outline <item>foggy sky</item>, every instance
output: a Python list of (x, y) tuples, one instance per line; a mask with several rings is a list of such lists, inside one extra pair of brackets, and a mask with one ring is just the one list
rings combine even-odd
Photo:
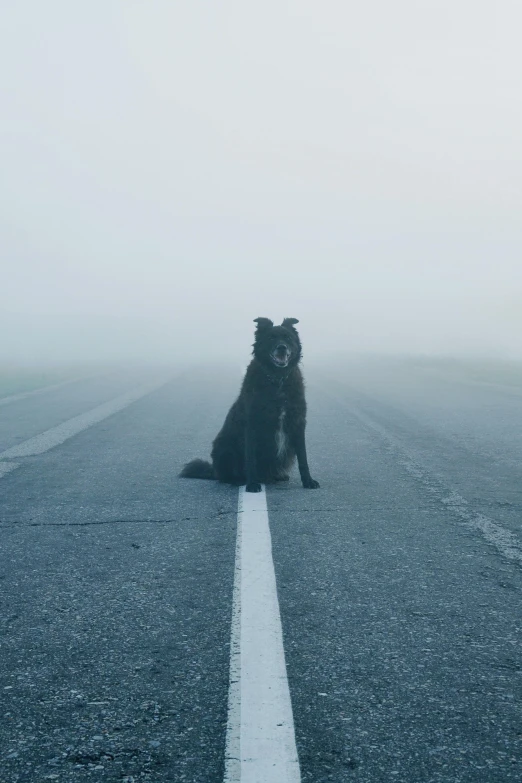
[(85, 2), (28, 0), (1, 4), (0, 17), (0, 280), (0, 360), (38, 361), (239, 356), (243, 360), (252, 340), (254, 317), (298, 317), (307, 356), (331, 350), (472, 353), (522, 357), (522, 144), (520, 4), (472, 0), (265, 1), (252, 3), (235, 0), (92, 0)]

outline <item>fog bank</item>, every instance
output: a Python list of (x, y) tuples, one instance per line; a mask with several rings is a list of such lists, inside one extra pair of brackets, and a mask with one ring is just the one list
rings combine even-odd
[(428, 2), (371, 0), (360, 7), (337, 0), (250, 4), (227, 0), (221, 3), (114, 0), (87, 3), (30, 0), (0, 9), (0, 87), (2, 94), (0, 209), (1, 274), (0, 301), (0, 362), (165, 361), (244, 357), (252, 342), (254, 317), (298, 317), (307, 357), (335, 351), (461, 355), (522, 358), (522, 198), (522, 111), (518, 88), (522, 57), (518, 39), (522, 12), (517, 3)]

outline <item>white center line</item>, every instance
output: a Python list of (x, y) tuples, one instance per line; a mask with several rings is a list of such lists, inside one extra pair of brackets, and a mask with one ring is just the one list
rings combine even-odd
[(230, 680), (226, 750), (225, 783), (300, 783), (301, 778), (295, 739), (293, 716), (285, 661), (282, 632), (273, 561), (265, 489), (260, 493), (246, 493), (244, 486), (239, 490), (238, 520), (231, 642)]

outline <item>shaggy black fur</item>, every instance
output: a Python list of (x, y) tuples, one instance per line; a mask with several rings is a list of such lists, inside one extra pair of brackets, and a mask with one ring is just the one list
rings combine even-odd
[(279, 327), (268, 318), (258, 318), (252, 360), (247, 369), (239, 396), (230, 409), (223, 426), (213, 443), (212, 464), (200, 459), (193, 460), (184, 467), (180, 475), (189, 478), (215, 479), (237, 485), (246, 484), (247, 492), (260, 492), (261, 484), (289, 480), (288, 472), (296, 456), (303, 486), (307, 488), (317, 488), (320, 484), (311, 477), (308, 465), (305, 442), (306, 408), (303, 377), (298, 365), (301, 358), (301, 343), (294, 325), (299, 322), (294, 318), (285, 318)]

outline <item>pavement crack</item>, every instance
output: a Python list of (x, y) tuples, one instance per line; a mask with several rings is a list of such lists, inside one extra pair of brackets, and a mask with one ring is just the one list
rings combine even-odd
[(0, 526), (5, 529), (36, 527), (56, 527), (60, 528), (83, 527), (115, 525), (121, 524), (126, 525), (138, 524), (145, 525), (163, 525), (179, 523), (187, 521), (199, 521), (218, 520), (235, 515), (236, 512), (222, 512), (206, 516), (189, 516), (174, 518), (157, 519), (155, 518), (123, 519), (93, 520), (82, 522), (35, 522), (31, 521), (25, 522), (14, 522), (10, 520), (0, 520)]

